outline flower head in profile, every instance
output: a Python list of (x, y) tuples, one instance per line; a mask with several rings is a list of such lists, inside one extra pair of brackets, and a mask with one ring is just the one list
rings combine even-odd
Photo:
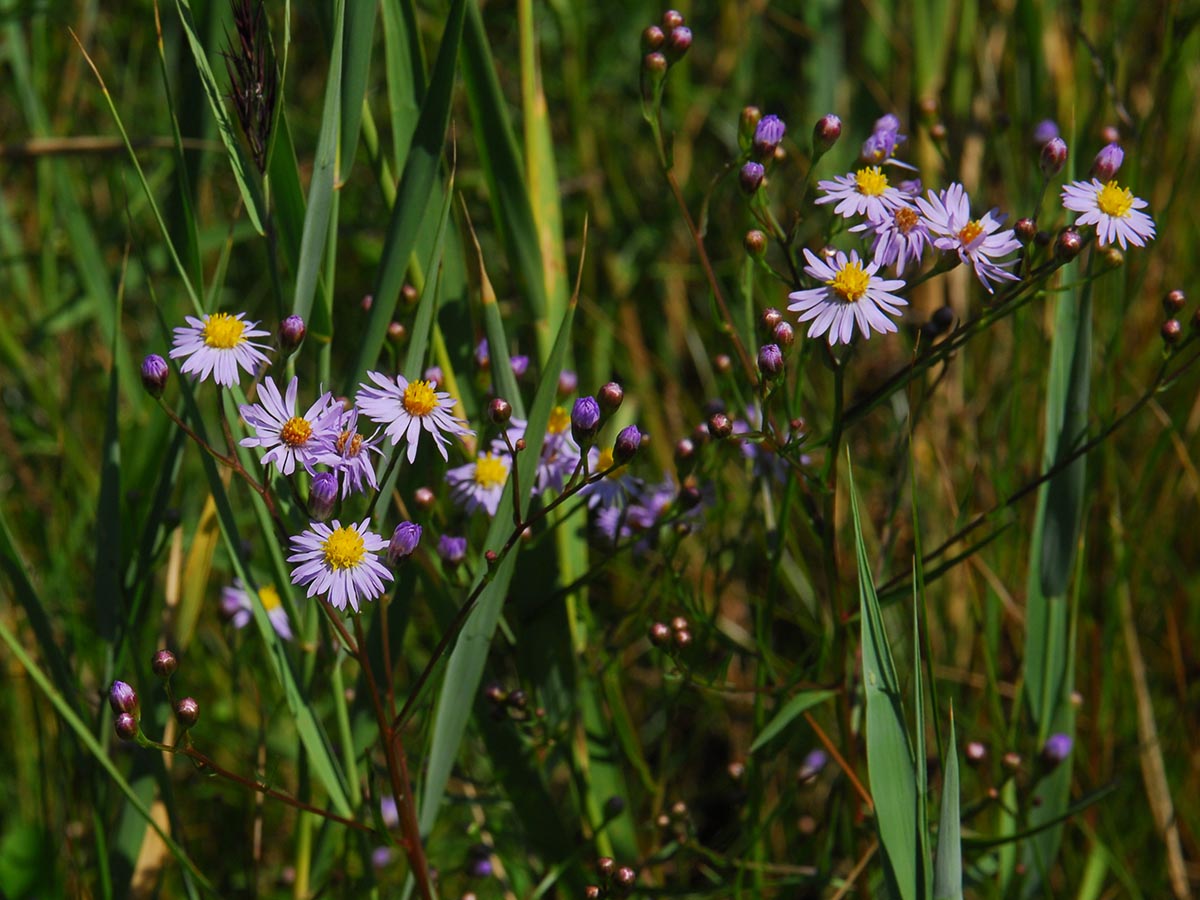
[[(233, 584), (223, 589), (221, 601), (221, 612), (235, 628), (242, 629), (252, 620), (252, 596), (240, 579), (235, 579)], [(286, 611), (282, 605), (280, 594), (272, 585), (266, 585), (258, 589), (258, 596), (276, 633), (285, 640), (292, 640), (293, 636)]]
[(315, 465), (329, 460), (337, 435), (341, 409), (329, 392), (323, 394), (300, 416), (296, 410), (298, 378), (294, 376), (288, 386), (285, 397), (281, 395), (273, 379), (268, 375), (259, 386), (259, 403), (242, 405), (239, 412), (255, 434), (240, 441), (241, 446), (267, 448), (262, 460), (264, 465), (273, 464), (282, 475), (290, 476), (298, 461), (310, 475), (315, 473)]
[(868, 231), (873, 234), (872, 249), (875, 261), (881, 267), (895, 264), (897, 275), (902, 275), (909, 264), (919, 264), (925, 249), (930, 246), (931, 240), (927, 225), (916, 208), (906, 203), (884, 213), (882, 217), (872, 217), (866, 222), (853, 226), (849, 231), (856, 232)]
[(446, 475), (447, 482), (450, 486), (453, 499), (470, 513), (483, 508), (491, 517), (495, 515), (509, 475), (511, 460), (506, 453), (489, 452), (480, 453), (475, 461), (449, 470)]
[(856, 325), (865, 338), (869, 338), (872, 330), (882, 333), (896, 332), (898, 327), (888, 316), (900, 316), (900, 307), (907, 305), (907, 301), (891, 292), (904, 287), (904, 280), (884, 280), (876, 276), (880, 263), (873, 261), (865, 265), (854, 250), (849, 257), (839, 250), (828, 263), (805, 248), (804, 252), (808, 263), (804, 272), (822, 283), (821, 287), (790, 293), (789, 299), (796, 301), (788, 306), (789, 310), (802, 313), (798, 321), (811, 321), (807, 336), (814, 337), (827, 333), (829, 344), (850, 343)]
[(1000, 231), (1002, 220), (993, 217), (994, 210), (977, 219), (971, 217), (969, 198), (961, 184), (953, 183), (939, 194), (929, 190), (926, 198), (916, 198), (917, 206), (928, 222), (929, 231), (934, 235), (934, 246), (940, 249), (955, 251), (963, 263), (971, 265), (980, 281), (990, 294), (994, 292), (993, 283), (1001, 279), (1015, 281), (1020, 279), (1005, 268), (1015, 263), (1015, 259), (1000, 263), (994, 258), (1004, 256), (1019, 249), (1021, 245), (1011, 229)]
[(404, 442), (408, 444), (407, 457), (410, 464), (415, 460), (418, 441), (422, 430), (430, 434), (443, 459), (448, 459), (446, 435), (466, 435), (475, 433), (466, 427), (466, 423), (452, 414), (453, 403), (448, 392), (437, 391), (429, 381), (408, 381), (402, 374), (391, 378), (377, 372), (367, 372), (375, 387), (361, 383), (356, 402), (360, 410), (373, 421), (385, 427), (385, 433), (395, 446)]
[(330, 464), (342, 475), (341, 492), (343, 499), (353, 492), (365, 492), (365, 484), (375, 491), (379, 488), (372, 453), (380, 455), (378, 429), (367, 438), (357, 430), (359, 411), (357, 407), (352, 407), (341, 414), (338, 434), (333, 443), (333, 457)]
[(197, 376), (202, 382), (211, 375), (219, 386), (230, 387), (238, 383), (239, 367), (252, 375), (259, 364), (269, 362), (262, 352), (269, 346), (253, 342), (249, 338), (270, 336), (268, 331), (256, 329), (258, 322), (244, 322), (245, 314), (211, 313), (199, 318), (186, 316), (187, 326), (174, 329), (173, 347), (169, 355), (173, 359), (185, 358), (181, 372)]
[(819, 204), (838, 203), (833, 212), (846, 218), (863, 215), (882, 218), (887, 211), (904, 205), (908, 198), (900, 190), (890, 185), (888, 178), (879, 166), (869, 166), (848, 174), (818, 182), (818, 188), (826, 193), (815, 201)]
[(1098, 242), (1102, 247), (1115, 242), (1124, 250), (1129, 243), (1142, 248), (1147, 240), (1155, 237), (1155, 224), (1150, 216), (1142, 211), (1148, 204), (1143, 200), (1134, 196), (1128, 188), (1122, 188), (1113, 180), (1104, 184), (1093, 178), (1090, 182), (1076, 181), (1065, 186), (1061, 194), (1064, 208), (1083, 214), (1076, 219), (1076, 226), (1095, 225)]
[(335, 608), (345, 609), (348, 604), (355, 613), (359, 611), (361, 601), (374, 600), (384, 592), (384, 581), (392, 581), (393, 575), (376, 555), (388, 546), (387, 540), (369, 531), (370, 519), (344, 526), (336, 519), (330, 524), (312, 522), (309, 529), (291, 538), (292, 553), (287, 562), (297, 563), (292, 573), (292, 584), (308, 585), (307, 596), (324, 595)]

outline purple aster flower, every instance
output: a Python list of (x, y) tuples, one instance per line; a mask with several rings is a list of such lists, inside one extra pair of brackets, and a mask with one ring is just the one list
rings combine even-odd
[[(223, 589), (220, 608), (223, 616), (237, 629), (244, 628), (252, 619), (252, 597), (241, 580), (235, 580), (232, 585)], [(285, 640), (293, 640), (293, 633), (279, 593), (272, 585), (266, 585), (259, 588), (257, 594), (276, 633)]]
[(938, 195), (931, 190), (927, 193), (928, 199), (917, 198), (916, 203), (927, 221), (929, 230), (934, 237), (934, 247), (945, 250), (954, 250), (962, 262), (972, 266), (977, 276), (989, 293), (994, 293), (992, 282), (1001, 279), (1015, 281), (1020, 279), (1003, 267), (1016, 263), (1015, 259), (1002, 263), (996, 262), (995, 257), (1004, 256), (1019, 249), (1021, 245), (1011, 229), (1000, 231), (1001, 222), (993, 217), (991, 211), (978, 219), (971, 219), (969, 198), (961, 184), (953, 183)]
[(819, 204), (837, 203), (834, 213), (847, 218), (863, 215), (881, 217), (888, 211), (906, 204), (908, 198), (895, 187), (890, 185), (887, 177), (878, 166), (871, 166), (833, 179), (818, 181), (818, 188), (826, 193), (815, 201)]
[(760, 347), (757, 358), (758, 369), (765, 379), (771, 380), (777, 377), (783, 372), (784, 362), (781, 350), (777, 344), (765, 344)]
[(1142, 248), (1146, 241), (1155, 237), (1155, 224), (1150, 216), (1142, 211), (1148, 204), (1143, 200), (1134, 196), (1128, 188), (1121, 188), (1114, 180), (1104, 184), (1093, 178), (1090, 182), (1076, 181), (1065, 186), (1061, 194), (1064, 208), (1082, 214), (1075, 221), (1076, 226), (1095, 225), (1099, 246), (1105, 246), (1117, 241), (1124, 250), (1129, 243)]
[(169, 354), (172, 359), (186, 358), (181, 367), (182, 373), (196, 375), (200, 381), (206, 380), (211, 373), (217, 385), (228, 387), (238, 384), (238, 367), (253, 375), (258, 364), (268, 362), (268, 358), (260, 351), (270, 348), (266, 345), (253, 342), (249, 338), (269, 336), (269, 332), (257, 329), (258, 322), (244, 322), (245, 314), (212, 313), (204, 315), (202, 319), (186, 316), (188, 326), (174, 329), (173, 348)]
[(574, 439), (581, 447), (589, 445), (595, 438), (601, 419), (601, 411), (598, 403), (592, 396), (586, 396), (576, 400), (573, 406), (570, 419), (571, 432)]
[(612, 468), (615, 462), (612, 449), (597, 450), (593, 447), (589, 453), (589, 473), (592, 475), (613, 468), (604, 477), (589, 483), (580, 489), (580, 496), (586, 496), (589, 508), (617, 506), (624, 506), (629, 502), (629, 498), (641, 490), (641, 482), (627, 472), (623, 465)]
[(301, 417), (295, 412), (299, 378), (293, 377), (288, 386), (286, 396), (281, 395), (273, 379), (268, 375), (259, 386), (260, 403), (243, 405), (239, 408), (243, 419), (255, 434), (238, 442), (245, 447), (260, 447), (268, 450), (261, 459), (264, 465), (273, 464), (282, 475), (291, 476), (298, 461), (310, 475), (315, 474), (315, 465), (329, 461), (337, 437), (341, 408), (328, 391), (322, 394)]
[(509, 474), (510, 460), (506, 454), (495, 455), (491, 452), (480, 453), (474, 462), (448, 470), (446, 479), (451, 488), (453, 499), (469, 513), (482, 508), (491, 516), (495, 516)]
[(887, 211), (882, 217), (869, 218), (867, 222), (851, 227), (850, 231), (855, 232), (869, 231), (873, 234), (872, 247), (875, 262), (881, 267), (895, 264), (897, 275), (902, 275), (909, 263), (919, 264), (925, 250), (930, 244), (931, 240), (927, 225), (914, 206), (906, 205)]
[(444, 562), (452, 566), (457, 565), (465, 559), (467, 548), (467, 541), (465, 537), (444, 534), (439, 538), (438, 553)]
[(385, 433), (394, 445), (408, 444), (407, 456), (409, 463), (415, 462), (418, 440), (422, 431), (429, 433), (444, 460), (448, 459), (446, 435), (461, 436), (475, 433), (466, 427), (466, 422), (452, 414), (454, 404), (448, 393), (436, 391), (429, 381), (408, 381), (402, 374), (391, 378), (377, 372), (367, 372), (375, 387), (361, 383), (356, 405), (373, 421), (385, 427)]
[(308, 585), (307, 596), (324, 595), (334, 607), (344, 610), (348, 604), (354, 612), (359, 612), (360, 602), (374, 600), (384, 592), (384, 581), (393, 580), (392, 574), (376, 555), (387, 547), (388, 541), (369, 531), (370, 519), (365, 519), (361, 523), (342, 526), (336, 518), (331, 527), (325, 523), (313, 522), (309, 529), (291, 539), (292, 554), (287, 560), (297, 564), (292, 573), (293, 584)]
[(872, 134), (865, 140), (860, 152), (861, 161), (873, 165), (892, 165), (911, 170), (915, 170), (913, 166), (894, 158), (896, 148), (907, 140), (907, 136), (899, 134), (900, 120), (894, 114), (887, 114), (876, 121)]
[(852, 250), (849, 257), (839, 250), (831, 262), (826, 262), (805, 248), (804, 253), (809, 264), (805, 268), (806, 274), (822, 283), (820, 287), (791, 293), (788, 298), (797, 302), (788, 305), (789, 310), (802, 313), (798, 321), (812, 321), (807, 336), (816, 337), (828, 333), (829, 344), (849, 343), (856, 327), (868, 340), (872, 330), (884, 333), (897, 332), (897, 327), (888, 316), (900, 316), (900, 308), (908, 302), (892, 292), (905, 286), (902, 280), (885, 280), (875, 276), (880, 264), (874, 261), (864, 266), (857, 253)]
[(786, 131), (786, 124), (777, 115), (766, 115), (757, 123), (753, 139), (752, 150), (756, 157), (763, 159), (771, 158), (781, 143)]
[(397, 524), (387, 548), (387, 560), (390, 565), (394, 565), (412, 555), (419, 544), (422, 534), (421, 525), (406, 521)]
[[(537, 466), (535, 480), (535, 494), (548, 490), (561, 491), (565, 483), (577, 469), (581, 456), (580, 449), (570, 434), (571, 419), (565, 408), (556, 405), (551, 411)], [(514, 418), (506, 431), (511, 443), (524, 436), (527, 422)], [(497, 441), (492, 444), (494, 453), (507, 453), (507, 449), (502, 442)]]
[(330, 463), (342, 477), (341, 494), (343, 498), (354, 492), (364, 493), (368, 485), (373, 491), (379, 488), (372, 453), (382, 456), (378, 429), (367, 438), (357, 431), (359, 410), (356, 406), (341, 412), (338, 434), (333, 446), (334, 456)]

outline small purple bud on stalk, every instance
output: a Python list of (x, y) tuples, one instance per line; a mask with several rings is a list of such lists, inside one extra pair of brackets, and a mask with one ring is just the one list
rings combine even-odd
[(747, 152), (752, 145), (755, 132), (762, 115), (760, 109), (754, 106), (747, 106), (742, 109), (739, 119), (738, 139), (740, 149)]
[(728, 438), (732, 432), (732, 422), (726, 414), (718, 412), (709, 417), (707, 424), (708, 431), (713, 438), (720, 439)]
[(617, 868), (614, 859), (607, 857), (602, 857), (597, 860), (596, 867), (597, 873), (603, 880), (608, 881), (612, 876)]
[(1060, 232), (1055, 243), (1055, 255), (1061, 262), (1069, 262), (1079, 255), (1084, 245), (1083, 240), (1078, 231), (1067, 227)]
[(729, 373), (732, 369), (732, 361), (728, 354), (717, 354), (713, 360), (714, 368), (718, 374), (725, 375)]
[(664, 12), (662, 19), (662, 30), (668, 33), (675, 28), (682, 26), (685, 21), (684, 16), (678, 10), (670, 9)]
[(637, 875), (634, 869), (627, 866), (623, 866), (618, 869), (614, 875), (613, 880), (615, 888), (619, 894), (626, 895), (632, 890), (636, 881)]
[(123, 741), (133, 741), (137, 736), (139, 729), (139, 725), (137, 720), (132, 714), (126, 713), (122, 713), (116, 716), (114, 723), (114, 729), (118, 738)]
[(360, 302), (361, 309), (365, 312), (369, 312), (373, 305), (373, 294), (365, 294)]
[(602, 386), (597, 393), (597, 399), (603, 416), (607, 417), (618, 410), (623, 402), (624, 394), (622, 386), (615, 382), (609, 382)]
[(1043, 747), (1041, 753), (1041, 760), (1050, 767), (1055, 767), (1069, 758), (1073, 747), (1073, 740), (1068, 734), (1057, 733), (1050, 736)]
[(1120, 133), (1118, 127), (1111, 125), (1106, 125), (1101, 132), (1101, 139), (1106, 144), (1115, 144), (1120, 142)]
[(666, 37), (664, 32), (658, 25), (649, 25), (642, 33), (642, 45), (643, 49), (646, 53), (661, 49), (665, 41)]
[(451, 566), (457, 565), (465, 559), (467, 547), (467, 541), (465, 537), (459, 537), (444, 534), (439, 538), (438, 551), (439, 555), (444, 562)]
[(1037, 233), (1037, 226), (1035, 220), (1027, 217), (1018, 220), (1014, 225), (1014, 231), (1017, 238), (1020, 242), (1027, 245), (1034, 239)]
[(482, 370), (490, 367), (490, 356), (488, 340), (484, 338), (479, 341), (474, 351), (474, 357), (477, 364)]
[(194, 726), (198, 721), (200, 713), (200, 709), (197, 701), (194, 698), (186, 697), (176, 702), (174, 709), (176, 720), (182, 728), (188, 729)]
[(1186, 305), (1186, 295), (1182, 290), (1176, 289), (1167, 293), (1163, 299), (1163, 306), (1164, 310), (1167, 315), (1172, 315), (1180, 311)]
[(813, 781), (825, 767), (828, 761), (828, 755), (822, 749), (813, 749), (805, 757), (797, 775), (798, 781), (803, 784)]
[(153, 673), (160, 679), (167, 680), (174, 674), (178, 667), (178, 662), (174, 653), (167, 649), (163, 649), (156, 652), (153, 657), (151, 665)]
[(306, 323), (301, 316), (293, 314), (285, 318), (279, 326), (278, 339), (281, 350), (286, 353), (290, 353), (298, 348), (306, 336)]
[(1054, 137), (1042, 145), (1039, 162), (1040, 169), (1046, 178), (1050, 178), (1058, 174), (1065, 164), (1069, 152), (1065, 141), (1058, 137)]
[(779, 346), (775, 344), (765, 344), (760, 349), (757, 357), (757, 361), (760, 372), (765, 379), (772, 380), (778, 377), (783, 372), (784, 364), (782, 353)]
[(395, 529), (388, 545), (386, 556), (388, 564), (392, 566), (409, 558), (415, 551), (420, 541), (422, 534), (422, 527), (415, 523), (405, 521), (398, 524)]
[(489, 858), (484, 855), (480, 855), (469, 862), (467, 870), (470, 876), (478, 878), (486, 878), (492, 876), (493, 872), (493, 866)]
[(428, 381), (433, 388), (437, 389), (441, 387), (444, 377), (444, 371), (438, 366), (430, 366), (425, 369), (422, 376), (423, 380)]
[[(873, 133), (885, 133), (889, 132), (894, 134), (898, 132), (901, 124), (897, 115), (888, 113), (876, 120), (873, 127)], [(927, 104), (924, 111), (928, 112)], [(936, 112), (936, 106), (932, 109)]]
[(1123, 265), (1125, 260), (1124, 253), (1115, 246), (1110, 245), (1101, 250), (1101, 256), (1105, 265), (1111, 268), (1117, 268)]
[(1017, 753), (1013, 751), (1009, 751), (1004, 754), (1001, 761), (1003, 766), (1010, 771), (1015, 771), (1019, 770), (1022, 764), (1022, 757)]
[(777, 116), (772, 114), (764, 117), (757, 123), (752, 143), (752, 152), (759, 160), (767, 160), (773, 157), (777, 148), (779, 147), (786, 132), (786, 124)]
[(667, 624), (659, 622), (654, 622), (649, 631), (649, 639), (651, 643), (658, 647), (663, 647), (670, 641), (672, 632)]
[(680, 476), (683, 477), (690, 473), (695, 463), (695, 447), (692, 441), (688, 438), (683, 438), (678, 441), (675, 446), (675, 462), (676, 468)]
[(620, 431), (614, 444), (613, 453), (614, 462), (618, 464), (625, 464), (634, 458), (638, 452), (643, 437), (636, 425), (630, 425)]
[(783, 319), (781, 312), (776, 308), (768, 307), (761, 314), (760, 320), (764, 328), (768, 331), (773, 331), (777, 325), (781, 323)]
[(401, 322), (394, 321), (389, 323), (387, 330), (387, 337), (390, 342), (398, 344), (404, 341), (407, 336), (407, 329)]
[(588, 885), (585, 889), (584, 900), (601, 900), (603, 894), (600, 887), (593, 885)]
[(671, 621), (671, 628), (675, 631), (680, 631), (687, 630), (689, 626), (688, 620), (682, 616), (676, 616)]
[(512, 407), (507, 401), (497, 396), (490, 401), (487, 410), (487, 415), (490, 422), (496, 425), (503, 425), (510, 421), (512, 414)]
[(144, 388), (152, 397), (157, 398), (161, 397), (163, 393), (170, 374), (170, 369), (168, 364), (162, 356), (155, 354), (145, 356), (141, 366), (141, 378)]
[(586, 448), (594, 441), (601, 419), (601, 409), (596, 400), (589, 395), (575, 400), (571, 415), (571, 422), (572, 436), (577, 444), (582, 448)]
[(834, 146), (842, 134), (842, 123), (839, 117), (833, 114), (827, 114), (815, 123), (813, 134), (814, 154), (822, 154)]
[(529, 364), (529, 356), (519, 354), (510, 357), (510, 365), (515, 378), (520, 379), (525, 375), (528, 370)]
[(671, 63), (677, 62), (685, 56), (692, 45), (693, 37), (691, 29), (685, 26), (680, 26), (671, 30), (668, 34), (664, 50), (666, 56)]
[(406, 283), (403, 287), (401, 293), (402, 300), (406, 305), (411, 306), (415, 304), (419, 299), (419, 295), (415, 287), (411, 284)]
[(1170, 319), (1163, 323), (1161, 330), (1161, 335), (1164, 342), (1169, 346), (1173, 346), (1178, 343), (1182, 335), (1182, 324), (1176, 319)]
[(1093, 177), (1104, 183), (1112, 180), (1122, 164), (1124, 155), (1120, 146), (1113, 141), (1101, 149), (1095, 158), (1091, 171)]
[(972, 741), (965, 745), (964, 752), (966, 760), (969, 765), (976, 766), (980, 764), (986, 759), (987, 753), (987, 748), (983, 743), (976, 741)]
[(786, 348), (792, 346), (794, 339), (794, 329), (789, 323), (781, 321), (776, 325), (772, 335), (775, 343), (782, 348)]
[(751, 161), (746, 163), (739, 172), (739, 183), (742, 190), (746, 195), (753, 195), (759, 188), (764, 180), (765, 172), (764, 168), (760, 163)]
[(430, 509), (436, 501), (436, 496), (432, 490), (427, 487), (419, 487), (414, 492), (414, 502), (418, 508), (426, 511)]
[(643, 72), (648, 75), (653, 83), (660, 82), (667, 72), (668, 64), (667, 57), (661, 52), (655, 51), (645, 55), (642, 64)]
[(332, 515), (338, 494), (338, 483), (336, 474), (331, 472), (321, 472), (314, 476), (311, 485), (309, 499), (309, 512), (314, 521), (325, 521)]
[(112, 711), (116, 714), (127, 713), (136, 717), (140, 715), (140, 709), (137, 694), (129, 684), (119, 680), (113, 682), (109, 692), (109, 701)]
[(1047, 142), (1060, 136), (1060, 132), (1056, 123), (1050, 119), (1044, 119), (1035, 126), (1033, 133), (1033, 141), (1035, 145), (1040, 148), (1044, 146)]
[(746, 232), (743, 243), (744, 248), (749, 255), (755, 258), (763, 258), (767, 247), (767, 239), (765, 235), (761, 230), (756, 229), (752, 229)]
[(559, 397), (565, 397), (575, 392), (578, 381), (577, 374), (571, 370), (564, 370), (559, 374), (557, 390)]
[(939, 142), (945, 141), (948, 133), (945, 124), (941, 122), (937, 122), (930, 126), (929, 131), (930, 136), (934, 141)]

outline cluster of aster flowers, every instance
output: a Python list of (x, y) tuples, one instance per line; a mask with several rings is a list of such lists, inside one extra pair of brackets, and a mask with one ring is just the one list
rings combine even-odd
[[(872, 332), (892, 333), (905, 305), (906, 276), (919, 275), (927, 255), (942, 254), (940, 265), (967, 264), (990, 295), (1002, 284), (1020, 281), (1016, 268), (1022, 243), (1014, 229), (1004, 227), (1005, 217), (993, 209), (977, 214), (962, 183), (952, 183), (940, 190), (925, 190), (913, 167), (894, 156), (906, 139), (894, 114), (880, 118), (861, 150), (860, 166), (851, 172), (818, 182), (818, 205), (832, 205), (834, 215), (853, 223), (848, 229), (868, 241), (862, 251), (827, 248), (819, 254), (804, 248), (804, 272), (816, 285), (791, 292), (789, 309), (809, 324), (808, 337), (826, 336), (829, 344), (849, 343), (856, 333), (868, 339)], [(1148, 205), (1114, 180), (1124, 154), (1114, 142), (1098, 153), (1089, 180), (1067, 183), (1061, 194), (1063, 209), (1078, 214), (1072, 229), (1094, 227), (1097, 245), (1142, 246), (1154, 235), (1154, 222), (1143, 210)], [(1067, 146), (1045, 122), (1037, 129), (1041, 170), (1047, 182), (1061, 171), (1067, 158)], [(818, 158), (840, 134), (840, 122), (828, 115), (813, 130), (813, 159)], [(741, 167), (741, 187), (753, 195), (763, 181), (763, 165), (752, 158)], [(784, 134), (782, 122), (771, 124), (771, 133)]]

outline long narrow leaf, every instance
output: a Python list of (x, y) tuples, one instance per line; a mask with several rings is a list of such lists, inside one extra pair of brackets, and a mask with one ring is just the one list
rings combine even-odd
[(801, 692), (789, 699), (776, 713), (751, 744), (748, 752), (753, 753), (785, 730), (790, 723), (806, 711), (837, 695), (837, 691), (829, 690)]
[(960, 813), (960, 786), (953, 711), (951, 711), (951, 723), (945, 761), (934, 879), (934, 900), (962, 900), (963, 892), (962, 851)]

